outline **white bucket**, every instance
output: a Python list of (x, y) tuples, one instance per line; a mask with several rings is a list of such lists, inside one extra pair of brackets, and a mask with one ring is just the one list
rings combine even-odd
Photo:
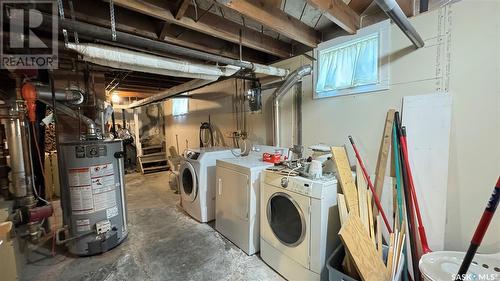
[[(422, 256), (419, 263), (419, 268), (425, 281), (447, 281), (454, 280), (466, 253), (461, 252), (447, 251), (440, 251), (438, 252), (433, 252)], [(495, 280), (500, 280), (500, 258), (495, 255), (486, 255), (476, 254), (466, 276), (461, 280), (482, 280), (486, 281)]]

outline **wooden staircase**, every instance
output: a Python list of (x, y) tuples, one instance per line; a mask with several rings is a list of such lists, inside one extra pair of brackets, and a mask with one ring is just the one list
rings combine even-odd
[(138, 157), (139, 164), (140, 170), (142, 174), (148, 173), (152, 173), (161, 171), (165, 171), (169, 169), (167, 156), (165, 151), (163, 151), (164, 145), (154, 145), (152, 146), (142, 147), (143, 155), (139, 156)]

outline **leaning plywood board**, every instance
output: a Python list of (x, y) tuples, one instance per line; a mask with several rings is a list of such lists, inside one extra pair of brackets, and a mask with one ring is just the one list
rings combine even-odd
[(344, 147), (331, 147), (332, 154), (335, 167), (337, 172), (337, 176), (340, 183), (343, 194), (344, 194), (347, 205), (348, 211), (353, 214), (359, 216), (357, 191), (352, 174), (346, 151)]
[(451, 121), (451, 113), (452, 99), (450, 94), (432, 94), (430, 95), (409, 96), (403, 98), (403, 108), (402, 123), (406, 126), (409, 160), (424, 226), (428, 234), (429, 247), (434, 250), (443, 250), (446, 220), (446, 206), (448, 179), (448, 167)]
[[(383, 189), (385, 176), (386, 174), (387, 162), (390, 152), (390, 146), (392, 138), (393, 125), (395, 110), (390, 108), (387, 113), (383, 134), (378, 156), (375, 174), (375, 183), (374, 181), (375, 188), (378, 198), (381, 198), (382, 193)], [(375, 205), (373, 208), (373, 214), (376, 215), (378, 214), (378, 210)]]
[(341, 224), (342, 226), (345, 222), (348, 216), (348, 213), (344, 195), (342, 194), (338, 194), (338, 201), (339, 215)]
[(339, 235), (347, 251), (352, 259), (357, 270), (362, 280), (369, 281), (386, 281), (389, 279), (389, 275), (386, 266), (378, 254), (369, 236), (357, 215), (350, 214), (341, 229)]
[(369, 233), (369, 218), (368, 220), (369, 213), (367, 207), (368, 207), (367, 200), (367, 189), (362, 187), (358, 187), (358, 194), (359, 212), (360, 218), (363, 224)]

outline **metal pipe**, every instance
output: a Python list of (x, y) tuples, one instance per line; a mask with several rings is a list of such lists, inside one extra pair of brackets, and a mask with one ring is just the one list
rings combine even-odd
[(395, 0), (375, 0), (378, 6), (386, 13), (389, 18), (395, 22), (402, 31), (417, 48), (420, 48), (424, 46), (424, 42), (418, 33), (415, 29), (411, 24), (406, 16), (400, 7)]
[[(222, 64), (232, 65), (251, 70), (257, 73), (275, 76), (279, 76), (283, 77), (288, 74), (288, 70), (280, 68), (244, 61), (229, 58), (211, 54), (163, 42), (158, 41), (135, 35), (119, 31), (116, 31), (117, 42), (126, 44), (138, 48), (160, 52), (169, 53)], [(69, 30), (80, 33), (78, 34), (88, 36), (95, 40), (96, 39), (111, 41), (111, 33), (110, 29), (90, 24), (64, 19), (59, 19), (60, 28)], [(48, 15), (44, 15), (45, 17), (49, 17)]]
[(193, 63), (185, 60), (184, 61), (143, 53), (122, 48), (112, 47), (104, 45), (88, 43), (79, 43), (81, 44), (67, 43), (66, 47), (81, 54), (84, 61), (115, 68), (124, 69), (149, 73), (180, 77), (211, 80), (217, 79), (221, 76), (231, 76), (241, 69), (240, 67), (228, 66), (219, 66)]
[[(82, 114), (77, 112), (65, 105), (61, 103), (57, 102), (54, 103), (56, 109), (71, 117), (75, 118), (80, 120), (86, 125), (87, 137), (91, 139), (94, 138), (99, 138), (99, 136), (97, 132), (97, 126), (94, 121), (90, 118)], [(52, 107), (53, 107), (53, 104), (43, 100), (39, 100), (42, 102)]]
[(293, 86), (305, 76), (311, 74), (312, 70), (312, 65), (303, 65), (294, 71), (289, 75), (287, 77), (285, 81), (273, 94), (273, 146), (281, 146), (280, 135), (280, 120), (279, 122), (280, 116), (280, 102), (282, 98), (286, 95), (292, 86)]
[[(55, 98), (57, 101), (70, 102), (73, 104), (80, 104), (84, 101), (84, 96), (82, 91), (78, 89), (69, 89), (65, 90), (55, 90)], [(52, 92), (49, 86), (45, 85), (35, 84), (38, 99), (51, 100), (52, 98)]]

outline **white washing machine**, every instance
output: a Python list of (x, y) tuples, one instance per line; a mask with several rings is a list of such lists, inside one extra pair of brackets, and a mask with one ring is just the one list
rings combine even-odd
[(258, 151), (252, 152), (247, 156), (229, 159), (218, 159), (216, 171), (216, 219), (215, 226), (216, 230), (231, 241), (248, 255), (252, 255), (259, 251), (259, 234), (260, 223), (259, 212), (260, 190), (260, 179), (261, 171), (274, 165), (270, 163), (262, 161), (262, 152), (274, 153), (277, 149), (286, 156), (288, 149), (269, 146), (254, 146)]
[(186, 149), (179, 170), (181, 197), (181, 204), (184, 210), (192, 217), (200, 222), (208, 222), (215, 219), (215, 171), (217, 159), (234, 158), (240, 153), (240, 149), (233, 149), (225, 147), (213, 147), (209, 148), (202, 148)]
[(328, 274), (326, 266), (326, 260), (340, 242), (338, 235), (340, 224), (337, 202), (337, 182), (336, 178), (314, 180), (301, 177), (290, 177), (270, 171), (264, 170), (261, 179), (260, 222), (260, 255), (265, 262), (288, 280), (328, 280)]

